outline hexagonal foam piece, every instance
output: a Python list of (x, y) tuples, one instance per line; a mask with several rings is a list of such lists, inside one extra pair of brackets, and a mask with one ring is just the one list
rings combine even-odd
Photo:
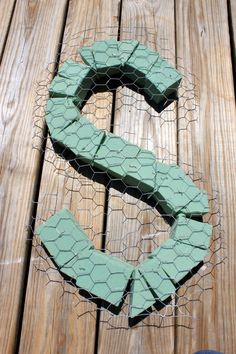
[(51, 83), (49, 87), (49, 92), (51, 97), (72, 97), (76, 96), (79, 89), (79, 85), (77, 81), (74, 79), (67, 78), (58, 76), (55, 76)]
[(76, 280), (76, 284), (90, 293), (118, 307), (122, 300), (123, 295), (134, 268), (130, 265), (112, 257), (102, 252), (95, 250), (89, 250), (91, 251), (86, 251), (80, 254), (71, 261), (66, 264), (61, 270), (63, 272)]
[(77, 109), (76, 104), (77, 103), (76, 98), (49, 98), (47, 103), (45, 120), (46, 118), (47, 125), (52, 136), (60, 132), (72, 123), (78, 120), (81, 116), (80, 111)]
[(80, 77), (84, 78), (85, 76), (92, 77), (96, 74), (95, 73), (94, 71), (90, 66), (76, 62), (72, 60), (66, 60), (60, 67), (58, 71), (58, 75), (62, 77), (71, 78), (69, 79), (82, 78)]
[(134, 187), (138, 187), (140, 191), (145, 192), (153, 191), (155, 180), (155, 168), (156, 158), (150, 151), (139, 148), (137, 145), (129, 143), (129, 142), (116, 135), (109, 133), (106, 136), (102, 144), (97, 151), (94, 161), (94, 165), (98, 168), (109, 173), (110, 175), (123, 180), (128, 185)]
[(170, 238), (183, 243), (196, 247), (204, 249), (208, 249), (211, 237), (212, 231), (212, 225), (205, 223), (186, 218), (186, 216), (181, 214), (182, 215), (178, 215), (171, 229)]
[(208, 254), (208, 250), (197, 248), (190, 245), (184, 244), (169, 238), (166, 242), (156, 249), (153, 252), (150, 257), (159, 261), (161, 266), (161, 267), (174, 283), (177, 283), (185, 277), (191, 270), (202, 262), (206, 255)]
[(139, 87), (144, 89), (144, 93), (149, 96), (150, 100), (157, 104), (161, 101), (168, 98), (172, 93), (176, 91), (182, 78), (180, 73), (170, 64), (165, 59), (161, 57), (159, 53), (148, 48), (137, 41), (131, 40), (118, 41), (114, 39), (94, 42), (91, 47), (82, 47), (79, 52), (85, 63), (95, 70), (98, 76), (106, 74), (111, 76), (118, 74), (123, 74)]
[(65, 129), (59, 133), (52, 136), (54, 139), (61, 144), (66, 148), (71, 150), (77, 157), (86, 162), (92, 162), (105, 134), (102, 130), (97, 129), (89, 120), (82, 116), (79, 120), (75, 122), (70, 125)]
[(139, 315), (153, 305), (156, 301), (149, 287), (141, 273), (140, 274), (139, 270), (135, 269), (132, 274), (131, 293), (129, 308), (129, 315), (132, 319), (133, 318)]
[(100, 74), (114, 75), (119, 73), (122, 63), (119, 56), (119, 52), (118, 43), (117, 41), (113, 39), (109, 39), (109, 40), (100, 41), (96, 41), (92, 46), (92, 51), (95, 63), (96, 71)]
[(148, 284), (151, 290), (155, 295), (155, 300), (163, 301), (167, 299), (171, 294), (175, 293), (175, 288), (173, 284), (167, 275), (164, 271), (161, 266), (161, 262), (158, 259), (154, 258), (148, 258), (139, 265), (138, 268), (140, 272), (141, 273)]
[(91, 67), (91, 68), (96, 69), (95, 62), (93, 54), (92, 49), (91, 47), (83, 47), (79, 49), (79, 53), (85, 64), (86, 64)]
[(159, 57), (159, 54), (156, 52), (139, 43), (128, 60), (125, 64), (124, 69), (124, 73), (133, 83), (139, 85), (137, 86), (143, 87), (145, 86), (146, 78), (146, 76)]
[(192, 216), (201, 215), (205, 214), (209, 212), (208, 200), (208, 196), (206, 191), (202, 190), (199, 190), (199, 192), (196, 196), (191, 199), (189, 195), (189, 202), (185, 207), (180, 210), (180, 212), (185, 214), (186, 215), (191, 217)]
[(81, 56), (85, 63), (95, 69), (95, 68), (102, 71), (102, 69), (106, 72), (106, 68), (110, 68), (112, 71), (113, 69), (115, 73), (119, 72), (114, 68), (116, 67), (118, 68), (126, 63), (136, 48), (140, 43), (136, 40), (129, 40), (117, 41), (114, 39), (110, 39), (108, 40), (95, 42), (91, 47), (84, 47), (79, 50)]
[(58, 212), (49, 218), (47, 221), (40, 225), (36, 231), (44, 245), (50, 254), (57, 265), (61, 267), (73, 258), (77, 253), (93, 247), (92, 242), (88, 238), (81, 227), (76, 221), (71, 213), (67, 209), (63, 209)]
[(63, 77), (76, 81), (78, 88), (76, 94), (81, 100), (85, 99), (88, 93), (88, 92), (93, 86), (95, 82), (96, 72), (89, 66), (70, 60), (66, 60), (60, 68), (58, 72), (59, 77)]
[(129, 59), (139, 44), (140, 43), (136, 40), (122, 40), (124, 41), (119, 41), (118, 43), (119, 57), (121, 61), (122, 65), (123, 66)]
[(181, 81), (182, 77), (178, 71), (170, 64), (159, 55), (158, 59), (151, 68), (149, 72), (147, 73), (146, 78), (144, 89), (145, 94), (149, 96), (151, 100), (157, 104), (161, 101), (165, 100), (169, 96), (176, 91)]
[(122, 167), (122, 164), (124, 160), (129, 158), (132, 159), (136, 157), (139, 151), (139, 148), (130, 143), (129, 143), (120, 137), (112, 133), (108, 133), (105, 138), (102, 144), (99, 148), (96, 154), (94, 161), (94, 165), (98, 168), (109, 173), (115, 177), (122, 178), (125, 173)]
[(202, 215), (208, 212), (208, 202), (207, 195), (196, 186), (193, 182), (190, 177), (185, 174), (183, 170), (179, 166), (174, 164), (157, 163), (156, 183), (155, 190), (153, 196), (155, 200), (159, 203), (165, 212), (174, 215), (181, 211), (183, 213), (187, 215)]

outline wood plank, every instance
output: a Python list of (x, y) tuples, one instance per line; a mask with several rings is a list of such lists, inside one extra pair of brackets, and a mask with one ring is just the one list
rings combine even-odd
[(31, 2), (29, 7), (28, 1), (18, 1), (16, 7), (4, 53), (0, 70), (1, 110), (2, 117), (0, 126), (1, 144), (1, 216), (0, 285), (1, 310), (0, 337), (0, 352), (5, 353), (14, 353), (18, 332), (18, 326), (22, 303), (22, 293), (26, 268), (25, 259), (28, 248), (27, 238), (29, 234), (25, 227), (30, 223), (32, 208), (32, 201), (37, 185), (40, 155), (37, 151), (32, 149), (32, 137), (35, 81), (40, 79), (41, 71), (46, 69), (47, 63), (55, 60), (64, 16), (66, 1), (60, 1), (53, 0), (45, 2), (46, 1)]
[[(229, 0), (228, 2), (229, 20), (229, 25), (231, 41), (232, 62), (233, 66), (234, 74), (234, 80), (236, 80), (236, 2), (232, 0)], [(236, 86), (236, 83), (233, 84)]]
[(9, 30), (11, 22), (12, 15), (14, 10), (15, 2), (17, 0), (10, 0), (8, 1), (0, 0), (0, 34), (1, 32), (0, 41), (0, 60), (1, 60), (3, 53), (4, 48)]
[[(78, 290), (71, 285), (63, 282), (63, 279), (50, 260), (45, 261), (41, 258), (46, 257), (45, 252), (38, 246), (32, 250), (29, 278), (24, 315), (24, 322), (21, 340), (20, 353), (82, 353), (94, 353), (94, 346), (96, 330), (96, 321), (97, 307), (91, 302), (80, 296)], [(101, 248), (101, 239), (103, 227), (104, 203), (105, 187), (84, 177), (73, 170), (66, 161), (56, 157), (49, 140), (48, 141), (41, 181), (37, 218), (46, 220), (51, 214), (63, 207), (69, 208), (94, 242), (97, 248)], [(76, 52), (79, 47), (90, 44), (95, 40), (104, 39), (110, 37), (116, 38), (118, 31), (118, 1), (100, 1), (94, 0), (89, 2), (79, 1), (70, 1), (61, 58), (62, 61), (69, 58), (78, 58)], [(98, 93), (91, 98), (82, 111), (99, 127), (105, 129), (110, 126), (112, 103), (112, 93)], [(42, 221), (38, 219), (36, 226)], [(36, 269), (47, 270), (41, 272)], [(41, 255), (39, 258), (38, 249)]]
[[(215, 190), (219, 190), (220, 211), (222, 215), (222, 227), (224, 234), (226, 250), (225, 254), (228, 258), (225, 264), (212, 269), (212, 276), (208, 276), (202, 279), (199, 286), (206, 287), (213, 287), (212, 291), (204, 292), (201, 297), (201, 302), (191, 302), (189, 308), (189, 315), (193, 316), (191, 323), (192, 329), (188, 329), (189, 323), (188, 318), (182, 316), (178, 319), (176, 353), (192, 353), (201, 349), (214, 349), (229, 354), (234, 352), (236, 347), (235, 338), (236, 325), (234, 311), (236, 304), (236, 293), (235, 230), (236, 226), (235, 221), (235, 170), (236, 166), (235, 149), (236, 122), (235, 117), (235, 101), (233, 83), (226, 1), (216, 0), (203, 1), (176, 1), (177, 48), (178, 56), (184, 59), (178, 62), (198, 77), (199, 81), (199, 121), (189, 126), (190, 134), (180, 130), (179, 135), (179, 155), (181, 160), (195, 166), (196, 170), (201, 171), (207, 181), (206, 186), (210, 194)], [(219, 261), (219, 256), (223, 256), (225, 252), (221, 251), (210, 258), (214, 262)], [(188, 297), (194, 296), (195, 287), (185, 292)], [(211, 248), (213, 253), (219, 246), (219, 242), (214, 241)], [(214, 216), (211, 220), (214, 224), (217, 220)], [(205, 273), (200, 269), (200, 275)], [(216, 239), (216, 231), (213, 238)]]
[[(157, 211), (143, 202), (128, 194), (124, 194), (110, 187), (108, 207), (106, 247), (113, 255), (133, 264), (137, 265), (143, 259), (159, 244), (168, 237), (168, 227), (163, 221)], [(162, 159), (171, 158), (176, 159), (176, 138), (175, 103), (159, 115), (147, 104), (142, 96), (135, 93), (126, 88), (118, 89), (116, 100), (116, 107), (114, 121), (114, 133), (123, 137), (131, 142), (155, 152), (158, 158)], [(135, 327), (128, 329), (127, 305), (129, 300), (127, 298), (119, 316), (114, 315), (105, 310), (101, 310), (98, 350), (100, 354), (113, 353), (174, 353), (174, 329), (173, 308), (169, 306), (162, 311), (153, 313)], [(123, 1), (121, 25), (121, 39), (137, 39), (149, 47), (159, 51), (175, 64), (175, 57), (168, 51), (169, 47), (175, 52), (174, 15), (174, 1), (168, 1), (135, 1)], [(167, 315), (165, 319), (161, 318), (165, 314)]]

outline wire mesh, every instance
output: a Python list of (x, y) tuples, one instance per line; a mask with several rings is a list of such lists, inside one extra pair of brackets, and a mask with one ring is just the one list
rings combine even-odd
[[(108, 172), (102, 173), (93, 168), (89, 162), (83, 162), (74, 156), (55, 153), (55, 144), (50, 138), (45, 121), (45, 111), (48, 98), (49, 85), (57, 71), (66, 60), (82, 61), (78, 53), (78, 48), (92, 45), (96, 40), (114, 38), (115, 29), (105, 28), (99, 32), (94, 29), (83, 31), (71, 36), (69, 40), (62, 43), (62, 50), (59, 62), (50, 63), (37, 88), (34, 121), (34, 148), (38, 149), (44, 158), (41, 186), (37, 206), (36, 227), (63, 207), (70, 209), (95, 247), (136, 267), (169, 238), (171, 226), (175, 220), (174, 216), (160, 211), (157, 204), (152, 202), (148, 196), (137, 188), (132, 188), (122, 179), (112, 177)], [(198, 79), (180, 64), (182, 59), (178, 58), (178, 70), (183, 77), (178, 91), (178, 100), (166, 100), (164, 110), (157, 112), (145, 99), (141, 92), (120, 78), (116, 80), (119, 85), (114, 88), (110, 83), (109, 73), (103, 85), (96, 83), (91, 89), (91, 96), (82, 109), (82, 113), (98, 128), (115, 134), (142, 148), (153, 151), (159, 162), (170, 163), (178, 163), (193, 180), (196, 185), (210, 191), (210, 187), (201, 174), (189, 164), (183, 162), (178, 154), (178, 139), (180, 130), (189, 131), (192, 125), (198, 122)], [(157, 304), (139, 319), (137, 326), (147, 326), (166, 327), (175, 318), (188, 318), (190, 327), (192, 319), (191, 308), (193, 302), (201, 300), (203, 293), (213, 287), (215, 268), (224, 261), (223, 231), (221, 227), (221, 214), (217, 191), (212, 191), (208, 194), (209, 200), (210, 212), (204, 216), (204, 221), (213, 225), (213, 234), (211, 239), (210, 252), (200, 267), (191, 272), (189, 277), (168, 301)], [(114, 311), (112, 306), (99, 299), (91, 293), (85, 294), (82, 289), (78, 288), (73, 279), (60, 273), (51, 256), (47, 253), (36, 235), (33, 239), (34, 255), (38, 258), (37, 269), (45, 274), (45, 284), (57, 283), (61, 290), (61, 297), (69, 293), (78, 317), (89, 316), (95, 318), (100, 310), (100, 322), (104, 323), (108, 329), (117, 328), (129, 328), (128, 317), (128, 309), (132, 291), (129, 287), (119, 312)], [(144, 35), (145, 31), (136, 29), (136, 37), (133, 38), (133, 31), (123, 28), (123, 36), (127, 39), (136, 39), (149, 48), (156, 50), (169, 62), (175, 65), (176, 61), (175, 53), (168, 48), (168, 40), (158, 39), (155, 33), (148, 29), (148, 41)], [(95, 302), (96, 306), (91, 306), (91, 302)]]

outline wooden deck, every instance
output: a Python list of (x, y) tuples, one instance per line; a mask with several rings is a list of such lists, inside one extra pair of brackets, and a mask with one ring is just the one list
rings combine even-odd
[[(118, 354), (122, 353), (137, 354), (191, 354), (200, 349), (214, 349), (229, 354), (236, 353), (236, 184), (235, 180), (236, 162), (236, 125), (234, 84), (236, 27), (236, 1), (222, 0), (9, 0), (0, 0), (0, 81), (1, 193), (0, 205), (1, 209), (0, 264), (0, 353), (43, 354), (51, 353), (78, 354)], [(78, 318), (75, 309), (75, 299), (68, 291), (61, 297), (61, 284), (55, 280), (46, 286), (47, 279), (44, 272), (37, 271), (41, 261), (32, 242), (33, 234), (28, 225), (34, 226), (31, 221), (39, 216), (46, 219), (54, 208), (55, 197), (58, 193), (57, 208), (67, 205), (75, 214), (79, 209), (86, 210), (93, 206), (91, 198), (80, 199), (76, 193), (68, 198), (66, 177), (57, 174), (49, 160), (48, 151), (43, 156), (38, 150), (32, 149), (32, 142), (36, 83), (49, 64), (57, 61), (70, 54), (69, 41), (78, 47), (85, 45), (82, 38), (73, 34), (93, 28), (97, 39), (105, 37), (104, 32), (106, 27), (107, 36), (124, 39), (131, 33), (134, 39), (142, 35), (142, 41), (149, 44), (151, 33), (157, 33), (157, 38), (165, 38), (174, 53), (176, 64), (195, 74), (199, 81), (199, 109), (193, 112), (193, 121), (196, 114), (200, 119), (189, 126), (188, 133), (184, 127), (184, 119), (171, 119), (181, 116), (181, 101), (176, 110), (169, 113), (170, 123), (157, 134), (158, 145), (167, 147), (169, 152), (202, 173), (207, 182), (207, 192), (218, 191), (226, 259), (225, 264), (215, 268), (207, 286), (214, 288), (202, 294), (201, 302), (192, 302), (190, 312), (194, 317), (191, 330), (184, 317), (170, 317), (168, 324), (162, 328), (149, 326), (110, 330), (105, 327), (106, 311), (96, 317), (96, 305), (85, 303), (80, 311), (94, 311), (95, 316), (83, 316)], [(98, 123), (102, 129), (109, 126), (114, 102), (110, 93), (102, 95), (102, 104), (99, 113), (102, 119)], [(132, 118), (137, 119), (135, 110), (130, 108), (129, 118), (122, 107), (114, 118), (116, 134), (121, 134), (128, 130)], [(102, 234), (104, 224), (103, 213), (97, 213), (93, 218), (91, 213), (85, 215), (84, 224), (92, 225), (94, 234)], [(109, 237), (120, 235), (115, 228), (116, 214), (112, 210), (106, 221)], [(98, 184), (94, 198), (102, 210), (106, 206), (104, 186)], [(141, 134), (144, 123), (141, 110), (138, 115), (137, 134)], [(115, 191), (111, 189), (108, 208), (115, 210)], [(159, 131), (160, 122), (153, 122), (153, 129)], [(96, 246), (101, 247), (102, 239), (96, 236)], [(91, 192), (88, 185), (85, 195)], [(51, 196), (42, 201), (45, 195)]]

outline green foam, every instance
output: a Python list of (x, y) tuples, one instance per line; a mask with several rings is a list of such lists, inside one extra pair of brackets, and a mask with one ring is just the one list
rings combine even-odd
[(96, 69), (93, 53), (91, 48), (89, 47), (82, 47), (84, 48), (80, 48), (79, 51), (80, 55), (84, 62), (86, 64), (91, 67), (91, 68)]
[(145, 94), (146, 94), (151, 98), (153, 102), (158, 103), (163, 100), (168, 98), (172, 93), (176, 91), (182, 78), (180, 74), (176, 69), (160, 56), (147, 74), (146, 79), (144, 90)]
[(153, 190), (155, 182), (155, 168), (156, 158), (150, 151), (139, 148), (137, 145), (132, 144), (118, 136), (110, 133), (106, 137), (96, 154), (94, 161), (94, 165), (102, 170), (107, 172), (112, 176), (123, 180), (128, 186), (137, 187), (143, 192), (149, 192)]
[(202, 190), (199, 190), (199, 192), (196, 196), (192, 198), (189, 195), (189, 203), (179, 211), (182, 213), (183, 213), (188, 216), (192, 216), (201, 215), (205, 214), (209, 212), (208, 200), (208, 196), (206, 191)]
[(64, 78), (66, 77), (55, 76), (51, 83), (49, 88), (49, 92), (51, 97), (71, 97), (76, 96), (79, 89), (79, 85), (77, 81), (74, 79)]
[[(108, 173), (113, 177), (121, 179), (129, 186), (138, 187), (141, 192), (151, 192), (154, 198), (161, 206), (166, 213), (174, 215), (181, 211), (187, 215), (202, 215), (208, 211), (208, 203), (207, 196), (193, 182), (184, 172), (179, 166), (161, 163), (157, 161), (155, 156), (152, 152), (140, 148), (136, 145), (132, 144), (118, 136), (110, 133), (105, 138), (102, 144), (97, 151), (94, 161), (94, 165), (98, 168)], [(204, 195), (204, 199), (199, 197)]]
[(129, 307), (129, 316), (132, 318), (139, 315), (146, 310), (156, 302), (156, 301), (153, 295), (150, 290), (148, 285), (140, 272), (136, 269), (132, 274), (131, 293), (131, 295)]
[(178, 166), (174, 164), (165, 164), (157, 163), (156, 184), (155, 189), (153, 197), (156, 201), (160, 203), (161, 206), (166, 213), (172, 214), (176, 214), (181, 211), (183, 213), (187, 215), (202, 215), (208, 211), (208, 202), (207, 197), (204, 192), (199, 189), (193, 182), (190, 177), (186, 175), (182, 169)]
[(142, 274), (146, 281), (150, 287), (151, 291), (155, 294), (155, 299), (158, 300), (163, 301), (167, 299), (171, 294), (175, 293), (175, 289), (176, 290), (174, 286), (167, 275), (163, 270), (161, 267), (161, 264), (158, 259), (150, 258), (141, 263), (138, 267), (139, 270)]
[(46, 119), (52, 138), (73, 152), (75, 156), (115, 177), (123, 180), (126, 185), (136, 187), (143, 193), (150, 193), (168, 214), (178, 216), (171, 229), (171, 238), (153, 252), (150, 257), (136, 268), (113, 257), (93, 249), (93, 245), (68, 211), (63, 210), (52, 217), (38, 229), (39, 236), (61, 270), (76, 281), (78, 286), (116, 306), (121, 303), (125, 290), (132, 273), (132, 293), (129, 311), (131, 317), (137, 316), (158, 300), (163, 301), (176, 291), (174, 284), (181, 280), (204, 259), (208, 251), (210, 236), (212, 229), (210, 225), (187, 219), (188, 215), (201, 215), (208, 211), (207, 193), (200, 190), (179, 166), (159, 163), (152, 152), (143, 149), (111, 133), (107, 134), (97, 128), (84, 117), (80, 113), (76, 106), (81, 106), (96, 76), (103, 74), (116, 75), (123, 69), (125, 75), (144, 90), (154, 102), (158, 103), (176, 90), (181, 79), (180, 74), (159, 55), (135, 41), (124, 41), (108, 40), (94, 43), (91, 48), (82, 48), (80, 51), (86, 65), (69, 60), (60, 67), (58, 74), (51, 83), (50, 94), (55, 97), (48, 100), (46, 112)]
[(181, 280), (195, 267), (202, 261), (208, 253), (208, 250), (193, 247), (193, 246), (181, 243), (172, 239), (168, 239), (164, 244), (159, 247), (152, 253), (150, 257), (159, 261), (162, 268), (175, 284)]
[(145, 193), (152, 192), (154, 188), (155, 182), (155, 169), (156, 159), (154, 155), (149, 151), (141, 149), (138, 154), (136, 158), (131, 160), (125, 160), (122, 165), (124, 170), (125, 170), (126, 174), (124, 181), (127, 185), (134, 187), (138, 187), (140, 191)]
[(81, 117), (80, 111), (78, 109), (75, 104), (77, 99), (73, 98), (49, 98), (47, 104), (46, 110), (46, 114), (45, 118), (51, 135), (58, 133), (67, 127), (67, 126), (76, 121)]
[(97, 69), (98, 74), (103, 74), (114, 75), (120, 72), (121, 62), (119, 55), (118, 43), (117, 41), (113, 39), (109, 39), (109, 40), (95, 42), (92, 46), (92, 50), (95, 63), (96, 71)]
[(54, 139), (61, 144), (72, 151), (76, 156), (86, 162), (90, 162), (94, 159), (96, 152), (102, 141), (105, 133), (101, 130), (97, 129), (89, 120), (82, 116), (79, 120), (73, 123), (65, 129), (59, 133), (52, 136)]
[(120, 137), (112, 133), (108, 133), (105, 138), (102, 145), (101, 145), (96, 154), (94, 161), (94, 165), (104, 171), (106, 171), (115, 177), (121, 178), (125, 175), (125, 171), (122, 167), (122, 163), (127, 159), (130, 158), (131, 160), (136, 157), (139, 151), (139, 148), (129, 143)]
[(121, 68), (129, 59), (138, 45), (139, 45), (139, 42), (135, 40), (131, 40), (117, 41), (114, 39), (110, 39), (108, 40), (95, 42), (91, 47), (85, 47), (80, 49), (80, 54), (85, 63), (97, 71), (98, 76), (102, 74), (115, 75), (120, 73)]
[(124, 74), (136, 84), (141, 86), (142, 88), (145, 84), (146, 80), (146, 76), (151, 69), (154, 64), (158, 59), (159, 55), (158, 53), (149, 49), (143, 45), (139, 43), (126, 63), (124, 67)]
[(78, 78), (84, 78), (87, 76), (89, 76), (90, 77), (94, 75), (94, 71), (90, 69), (92, 68), (91, 67), (72, 60), (66, 60), (60, 67), (58, 71), (58, 75), (62, 77), (73, 79)]
[(77, 253), (93, 247), (91, 242), (80, 226), (76, 221), (71, 213), (66, 209), (62, 209), (51, 217), (45, 222), (39, 226), (36, 232), (52, 257), (56, 264), (61, 267), (73, 258)]
[(106, 254), (102, 252), (94, 250), (84, 252), (77, 256), (70, 262), (65, 265), (61, 270), (63, 272), (76, 280), (76, 284), (90, 293), (118, 307), (122, 300), (124, 292), (126, 288), (134, 268), (130, 265)]
[(212, 225), (205, 223), (186, 218), (185, 215), (179, 215), (175, 221), (171, 229), (170, 238), (192, 246), (201, 248), (208, 249), (212, 232)]
[(57, 74), (61, 77), (67, 78), (77, 82), (78, 88), (76, 92), (76, 95), (81, 99), (79, 100), (83, 100), (85, 99), (87, 95), (89, 90), (93, 87), (94, 83), (95, 72), (91, 67), (71, 60), (68, 60), (64, 62), (64, 63), (60, 68)]
[(118, 42), (119, 57), (121, 61), (122, 65), (124, 65), (129, 59), (139, 44), (140, 43), (136, 40), (125, 40)]

